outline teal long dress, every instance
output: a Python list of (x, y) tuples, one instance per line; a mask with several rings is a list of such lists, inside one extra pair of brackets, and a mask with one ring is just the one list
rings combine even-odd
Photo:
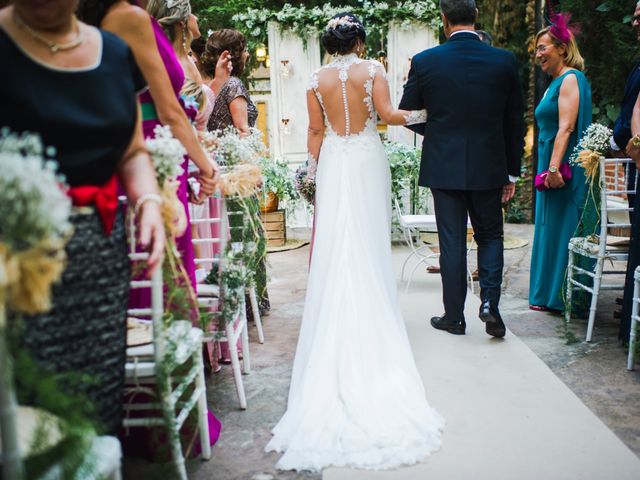
[[(589, 220), (590, 225), (579, 225), (587, 201), (588, 187), (585, 181), (584, 169), (580, 166), (572, 166), (572, 179), (559, 189), (550, 189), (537, 193), (536, 204), (535, 227), (531, 261), (529, 301), (531, 305), (541, 306), (556, 310), (564, 310), (563, 289), (568, 258), (568, 241), (574, 236), (593, 233), (595, 226), (593, 221)], [(575, 75), (579, 85), (580, 101), (577, 123), (562, 161), (567, 162), (584, 131), (592, 122), (592, 105), (590, 85), (583, 73), (577, 70), (570, 70), (564, 74), (553, 80), (543, 98), (535, 110), (535, 117), (539, 129), (538, 166), (538, 174), (548, 169), (559, 124), (558, 100), (562, 83), (566, 75)], [(594, 210), (590, 202), (589, 210)]]

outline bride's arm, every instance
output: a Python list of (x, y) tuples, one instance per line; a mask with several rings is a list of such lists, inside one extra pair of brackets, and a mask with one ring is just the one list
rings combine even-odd
[(313, 90), (309, 89), (307, 92), (307, 102), (309, 122), (307, 141), (307, 147), (309, 155), (317, 162), (323, 140), (325, 127), (323, 112), (320, 103)]
[(391, 102), (390, 95), (389, 86), (384, 69), (380, 64), (376, 68), (376, 73), (373, 85), (372, 95), (375, 108), (382, 121), (389, 125), (408, 125), (426, 122), (426, 110), (413, 111), (403, 110), (394, 108)]

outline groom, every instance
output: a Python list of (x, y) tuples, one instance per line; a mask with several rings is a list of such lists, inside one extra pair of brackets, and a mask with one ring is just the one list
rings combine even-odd
[(427, 123), (408, 127), (424, 136), (419, 184), (430, 188), (433, 196), (440, 246), (440, 263), (445, 314), (431, 319), (432, 327), (459, 335), (465, 334), (464, 306), (466, 294), (467, 217), (471, 220), (478, 249), (478, 264), (481, 295), (480, 319), (485, 323), (487, 334), (503, 338), (506, 330), (498, 308), (501, 290), (503, 263), (503, 227), (502, 204), (513, 198), (523, 150), (523, 102), (516, 61), (512, 53), (486, 45), (475, 32), (474, 25), (478, 12), (474, 0), (439, 0), (447, 43), (417, 54), (413, 59), (399, 108), (407, 110), (427, 109)]

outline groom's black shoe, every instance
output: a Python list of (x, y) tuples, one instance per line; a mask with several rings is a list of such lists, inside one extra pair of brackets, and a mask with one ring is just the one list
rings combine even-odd
[(504, 337), (506, 333), (506, 328), (497, 307), (494, 303), (487, 299), (482, 302), (479, 312), (479, 317), (485, 324), (486, 333), (492, 336), (500, 338)]
[(464, 335), (466, 328), (466, 323), (462, 321), (455, 322), (450, 320), (444, 315), (440, 317), (436, 316), (431, 318), (431, 325), (435, 328), (439, 330), (443, 330), (455, 335)]

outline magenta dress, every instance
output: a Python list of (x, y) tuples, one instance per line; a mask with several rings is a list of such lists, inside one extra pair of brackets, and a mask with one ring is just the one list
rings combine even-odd
[[(153, 28), (159, 51), (170, 79), (173, 90), (191, 121), (194, 121), (197, 112), (194, 108), (186, 108), (180, 97), (180, 91), (184, 83), (185, 77), (182, 67), (171, 45), (162, 28), (155, 19), (151, 18)], [(194, 288), (196, 284), (195, 279), (194, 248), (193, 250), (191, 229), (187, 228), (182, 236), (176, 239), (176, 244), (181, 256), (184, 267)], [(143, 130), (145, 138), (154, 138), (154, 128), (161, 123), (158, 117), (151, 95), (148, 90), (140, 95), (143, 119)], [(185, 214), (189, 220), (187, 181), (188, 175), (188, 157), (185, 156), (182, 167), (184, 172), (178, 179), (180, 183), (177, 193), (178, 197), (185, 209)]]
[[(180, 91), (183, 85), (185, 78), (184, 72), (168, 38), (161, 27), (152, 16), (151, 21), (159, 52), (166, 68), (174, 91), (190, 120), (194, 120), (198, 111), (192, 107), (186, 106), (180, 97)], [(194, 252), (191, 229), (188, 227), (183, 235), (176, 239), (176, 245), (181, 254), (182, 262), (194, 289), (196, 285), (195, 272)], [(145, 138), (154, 138), (154, 128), (161, 123), (158, 117), (151, 95), (148, 90), (140, 95), (143, 121), (143, 130)], [(182, 167), (184, 172), (178, 179), (180, 183), (177, 193), (179, 199), (184, 207), (187, 219), (190, 223), (188, 204), (187, 180), (188, 176), (188, 157), (185, 156)], [(147, 289), (131, 289), (130, 306), (134, 308), (150, 306), (150, 295)], [(219, 420), (209, 411), (208, 413), (210, 442), (212, 446), (219, 438), (221, 427)], [(200, 453), (199, 437), (196, 437), (193, 452), (195, 456)]]

